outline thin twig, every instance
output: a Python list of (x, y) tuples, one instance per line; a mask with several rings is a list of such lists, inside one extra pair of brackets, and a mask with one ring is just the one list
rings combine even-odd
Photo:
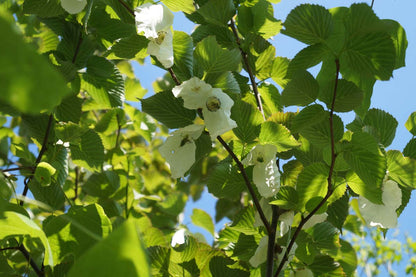
[(75, 201), (78, 197), (78, 190), (80, 173), (80, 169), (77, 165), (75, 168), (75, 176), (74, 187), (75, 185), (74, 190), (74, 194), (73, 201)]
[(33, 170), (33, 167), (29, 166), (23, 166), (21, 167), (14, 168), (4, 169), (0, 170), (0, 171), (4, 173), (5, 172), (17, 171), (21, 170), (25, 170), (25, 169), (29, 170)]
[(279, 215), (279, 210), (278, 206), (274, 205), (272, 205), (272, 216), (271, 229), (271, 233), (269, 233), (268, 242), (267, 256), (266, 273), (266, 277), (273, 277), (274, 261), (275, 245), (276, 231)]
[(238, 158), (233, 151), (224, 140), (223, 140), (221, 136), (218, 136), (217, 138), (219, 142), (220, 142), (230, 155), (236, 163), (238, 167), (240, 170), (253, 201), (262, 221), (269, 235), (271, 235), (273, 231), (261, 207), (252, 185), (247, 175), (244, 167), (240, 160)]
[[(25, 198), (28, 192), (29, 186), (28, 186), (33, 177), (37, 167), (46, 151), (48, 146), (47, 145), (53, 120), (53, 114), (51, 113), (49, 117), (49, 118), (42, 145), (36, 160), (35, 165), (32, 170), (31, 175), (30, 177), (25, 178), (24, 183), (24, 189), (22, 194)], [(23, 206), (24, 202), (23, 198), (20, 202), (20, 205)]]
[(176, 84), (176, 85), (180, 85), (181, 83), (177, 77), (175, 73), (174, 73), (172, 68), (168, 68), (168, 72), (169, 72), (172, 78)]
[(74, 64), (77, 58), (80, 48), (83, 38), (82, 37), (82, 32), (80, 32), (79, 35), (79, 37), (76, 47), (72, 60), (73, 65)]
[(371, 8), (373, 8), (374, 2), (374, 0), (372, 0), (371, 4)]
[(135, 17), (135, 14), (133, 10), (122, 0), (118, 0), (119, 3), (125, 7), (130, 14), (134, 17)]
[(266, 120), (261, 100), (254, 74), (253, 73), (248, 60), (248, 55), (241, 47), (240, 39), (233, 19), (232, 18), (229, 25), (236, 39), (245, 67), (250, 79), (252, 85), (258, 108), (262, 115), (264, 120)]
[(274, 276), (278, 277), (284, 266), (284, 265), (288, 259), (289, 254), (296, 240), (296, 239), (305, 223), (319, 210), (333, 193), (332, 182), (332, 177), (335, 163), (336, 159), (335, 146), (334, 134), (333, 123), (333, 117), (336, 97), (338, 84), (338, 80), (340, 71), (340, 67), (339, 60), (337, 59), (335, 60), (336, 68), (335, 83), (334, 88), (333, 95), (330, 112), (329, 121), (330, 125), (331, 147), (331, 162), (327, 180), (327, 192), (325, 196), (315, 208), (305, 217), (301, 221), (289, 243), (289, 244)]
[(23, 245), (22, 243), (21, 245), (17, 246), (1, 248), (0, 251), (13, 250), (19, 250), (25, 258), (29, 263), (32, 268), (38, 276), (44, 276), (44, 273), (38, 266), (30, 256), (30, 254)]

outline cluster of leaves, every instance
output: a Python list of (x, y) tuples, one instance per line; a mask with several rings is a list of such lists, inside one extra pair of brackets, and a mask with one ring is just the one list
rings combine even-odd
[[(78, 14), (68, 15), (57, 0), (0, 0), (0, 31), (2, 35), (0, 70), (0, 166), (0, 269), (2, 274), (32, 274), (58, 276), (150, 276), (264, 276), (283, 275), (307, 267), (316, 276), (352, 276), (357, 266), (356, 254), (350, 243), (340, 237), (343, 228), (359, 235), (363, 223), (355, 196), (362, 196), (377, 204), (382, 204), (382, 183), (388, 169), (389, 178), (399, 183), (402, 194), (402, 204), (397, 211), (398, 216), (409, 202), (411, 189), (416, 188), (416, 140), (412, 139), (403, 151), (386, 150), (393, 140), (398, 123), (388, 112), (369, 108), (375, 80), (389, 80), (394, 69), (404, 66), (407, 43), (404, 29), (396, 21), (379, 19), (366, 3), (329, 9), (317, 5), (303, 4), (291, 11), (284, 23), (274, 18), (272, 1), (206, 0), (161, 0), (170, 10), (184, 12), (187, 18), (197, 25), (191, 35), (178, 31), (173, 32), (174, 65), (165, 76), (154, 83), (154, 95), (142, 100), (146, 93), (133, 73), (131, 61), (143, 63), (149, 41), (136, 31), (133, 9), (149, 0), (89, 0), (85, 10)], [(196, 142), (196, 162), (185, 179), (172, 180), (167, 164), (157, 151), (171, 129), (181, 128), (200, 120), (195, 111), (184, 108), (182, 100), (173, 96), (171, 88), (195, 76), (227, 93), (234, 101), (230, 116), (239, 126), (221, 137), (214, 146), (206, 131)], [(173, 248), (170, 240), (180, 224), (179, 216), (189, 198), (198, 200), (205, 187), (217, 198), (215, 221), (228, 217), (233, 223), (220, 231), (211, 247), (200, 236), (186, 233), (184, 242)], [(277, 157), (282, 167), (281, 187), (277, 195), (265, 202), (268, 209), (273, 206), (273, 215), (266, 214), (258, 204), (259, 194), (251, 183), (252, 167), (243, 168), (240, 161), (258, 144), (271, 144), (277, 147)], [(292, 59), (276, 56), (276, 50), (268, 40), (280, 32), (308, 45)], [(270, 237), (268, 262), (255, 269), (249, 262), (266, 233)], [(293, 210), (295, 219), (289, 232), (274, 241), (280, 214)], [(214, 235), (212, 219), (203, 210), (195, 210), (191, 220)], [(327, 212), (327, 220), (309, 228), (301, 229), (313, 215)], [(355, 111), (357, 118), (345, 126), (338, 113)], [(405, 126), (416, 136), (416, 114), (412, 114)], [(292, 262), (285, 269), (284, 265), (295, 242), (297, 246)], [(288, 105), (305, 107), (296, 113), (283, 111)], [(319, 74), (314, 77), (307, 69), (321, 63)], [(16, 183), (24, 180), (23, 198), (16, 191)], [(264, 214), (263, 225), (254, 224), (257, 212)], [(163, 68), (157, 59), (151, 59), (154, 65)], [(35, 199), (25, 198), (29, 189)], [(141, 109), (135, 102), (141, 98)]]

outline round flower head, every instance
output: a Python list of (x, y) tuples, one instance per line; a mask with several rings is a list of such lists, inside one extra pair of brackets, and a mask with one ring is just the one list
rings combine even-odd
[(238, 126), (236, 122), (230, 118), (231, 114), (231, 108), (234, 102), (228, 95), (218, 88), (213, 88), (208, 84), (196, 77), (194, 77), (179, 86), (176, 86), (172, 91), (175, 96), (183, 98), (185, 107), (189, 109), (202, 109), (202, 113), (204, 118), (205, 124), (210, 134), (212, 140), (214, 141), (216, 137)]
[(205, 99), (205, 106), (202, 107), (202, 113), (204, 117), (205, 124), (210, 134), (212, 140), (215, 141), (216, 137), (232, 129), (238, 127), (235, 121), (231, 119), (231, 108), (233, 105), (233, 100), (219, 88), (215, 88), (211, 90), (211, 95)]
[(170, 29), (166, 31), (160, 31), (159, 34), (159, 38), (157, 39), (151, 40), (148, 44), (147, 53), (156, 57), (159, 62), (166, 68), (168, 68), (172, 67), (174, 63), (173, 50), (173, 38), (171, 30)]
[(243, 161), (243, 165), (254, 165), (253, 172), (253, 181), (257, 188), (261, 196), (267, 198), (274, 196), (278, 191), (280, 187), (280, 175), (275, 161), (275, 157), (277, 150), (274, 145), (258, 145), (254, 147)]
[(82, 11), (86, 5), (87, 4), (87, 0), (61, 0), (61, 5), (64, 10), (71, 14), (76, 14)]
[(173, 178), (178, 178), (183, 177), (187, 170), (194, 164), (195, 160), (195, 153), (196, 149), (195, 140), (198, 139), (204, 129), (204, 125), (197, 125), (193, 124), (181, 129), (176, 130), (171, 136), (167, 138), (165, 142), (159, 149), (160, 154), (164, 157), (170, 166), (171, 172)]
[(201, 80), (197, 77), (192, 77), (192, 78), (184, 82), (180, 85), (173, 88), (172, 91), (175, 97), (181, 97), (184, 101), (184, 107), (190, 109), (195, 109), (202, 108), (205, 104), (207, 99), (211, 94), (212, 87), (208, 84)]
[(145, 37), (149, 39), (158, 39), (160, 35), (159, 32), (169, 30), (171, 25), (173, 24), (173, 19), (174, 17), (171, 11), (166, 7), (164, 5), (158, 4), (145, 3), (135, 9), (135, 18), (137, 31), (139, 34), (143, 32)]
[(383, 204), (375, 204), (371, 202), (367, 199), (361, 196), (358, 199), (359, 209), (362, 216), (366, 222), (370, 226), (378, 226), (382, 228), (393, 228), (397, 227), (397, 215), (396, 210), (400, 207), (402, 199), (402, 193), (396, 182), (391, 180), (388, 180), (383, 183), (382, 191), (382, 198)]

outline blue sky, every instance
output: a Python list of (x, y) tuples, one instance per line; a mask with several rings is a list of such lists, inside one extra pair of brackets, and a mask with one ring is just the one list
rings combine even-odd
[[(415, 19), (416, 1), (412, 0), (375, 0), (374, 7), (375, 12), (381, 19), (392, 19), (397, 21), (405, 28), (409, 44), (407, 51), (406, 62), (406, 67), (395, 71), (394, 76), (391, 80), (383, 82), (378, 81), (374, 88), (371, 107), (378, 108), (386, 111), (393, 115), (399, 123), (394, 141), (388, 149), (397, 149), (402, 151), (405, 146), (412, 136), (406, 129), (404, 125), (409, 115), (416, 110), (416, 99), (415, 95), (416, 91), (412, 82), (416, 72), (416, 28)], [(318, 4), (329, 8), (341, 6), (348, 6), (357, 1), (337, 0), (319, 0), (315, 1), (299, 0), (283, 0), (279, 3), (274, 5), (275, 17), (283, 21), (291, 10), (298, 5), (304, 3), (309, 3)], [(416, 195), (414, 191), (410, 202), (399, 219), (399, 229), (401, 234), (407, 233), (416, 239)], [(189, 216), (192, 212), (193, 207), (200, 208), (205, 210), (212, 214), (215, 212), (215, 199), (206, 192), (202, 199), (195, 203), (189, 203), (186, 207), (184, 224), (188, 224), (192, 231), (203, 233), (207, 237), (211, 236), (200, 228), (191, 225)], [(277, 35), (271, 42), (276, 48), (277, 55), (293, 58), (295, 54), (305, 46), (305, 45), (283, 35)], [(166, 72), (149, 64), (148, 59), (144, 66), (135, 66), (135, 72), (145, 88), (149, 89), (148, 95), (153, 93), (151, 83), (158, 77), (162, 76)], [(194, 26), (181, 13), (176, 13), (173, 28), (179, 30), (191, 33)], [(343, 116), (344, 123), (349, 123), (353, 118), (354, 114), (348, 114)], [(226, 221), (223, 220), (216, 225), (216, 230), (221, 229)], [(371, 3), (371, 0), (362, 2)]]

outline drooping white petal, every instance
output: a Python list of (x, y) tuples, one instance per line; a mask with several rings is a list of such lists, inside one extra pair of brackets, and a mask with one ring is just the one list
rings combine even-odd
[(161, 64), (166, 68), (172, 67), (174, 63), (173, 48), (173, 37), (172, 32), (169, 28), (167, 31), (160, 31), (160, 37), (156, 39), (150, 40), (148, 44), (147, 53), (156, 57)]
[[(259, 202), (262, 209), (267, 220), (271, 219), (272, 215), (272, 209), (270, 203), (269, 205), (269, 200), (268, 200), (265, 198), (261, 198)], [(263, 226), (263, 222), (258, 212), (256, 210), (255, 215), (255, 220), (253, 226), (256, 227)]]
[(159, 149), (160, 154), (164, 157), (170, 166), (171, 172), (173, 178), (178, 178), (183, 177), (187, 170), (194, 164), (195, 160), (195, 154), (196, 148), (195, 141), (202, 133), (204, 126), (200, 125), (193, 124), (186, 127), (173, 132), (171, 136), (167, 138), (165, 142)]
[(289, 211), (284, 213), (279, 216), (280, 224), (280, 237), (283, 237), (289, 230), (293, 222), (294, 218), (294, 211)]
[(258, 145), (254, 147), (243, 161), (243, 165), (254, 165), (253, 172), (253, 181), (262, 197), (268, 198), (274, 196), (278, 191), (280, 187), (280, 174), (277, 167), (275, 160), (275, 155), (277, 151), (276, 147), (273, 145)]
[(259, 245), (256, 250), (254, 255), (250, 258), (249, 262), (253, 267), (257, 267), (265, 262), (266, 262), (267, 258), (268, 237), (268, 236), (265, 236), (260, 240)]
[(327, 218), (328, 217), (327, 213), (323, 213), (321, 214), (316, 214), (314, 215), (304, 224), (303, 229), (307, 229), (312, 227), (317, 224), (320, 223), (324, 222)]
[[(204, 118), (205, 124), (210, 134), (212, 140), (215, 141), (216, 137), (230, 130), (237, 127), (237, 125), (235, 121), (231, 119), (231, 108), (233, 105), (233, 100), (219, 88), (214, 88), (211, 92), (211, 96), (208, 97), (205, 102), (205, 106), (202, 107), (202, 111)], [(211, 104), (214, 103), (215, 107)]]
[(370, 226), (377, 226), (383, 228), (397, 228), (397, 215), (396, 210), (401, 204), (401, 199), (402, 195), (401, 191), (396, 182), (389, 180), (383, 183), (382, 191), (383, 189), (382, 198), (383, 204), (375, 204), (365, 198), (361, 196), (358, 199), (359, 209), (362, 216), (366, 222)]
[(76, 14), (82, 11), (85, 7), (87, 3), (87, 0), (61, 0), (61, 5), (64, 10), (71, 14)]
[(176, 231), (172, 237), (171, 241), (171, 245), (172, 247), (176, 247), (177, 245), (181, 245), (185, 243), (185, 234), (186, 230), (184, 229), (178, 229), (180, 230)]
[(184, 82), (180, 85), (173, 88), (172, 91), (175, 97), (181, 97), (184, 101), (184, 107), (190, 109), (196, 109), (201, 108), (205, 106), (206, 100), (211, 94), (212, 87), (208, 84), (201, 80), (197, 77), (192, 77), (192, 78)]
[(173, 19), (174, 17), (171, 11), (166, 7), (164, 5), (158, 4), (155, 5), (150, 3), (147, 3), (140, 6), (135, 9), (135, 17), (137, 33), (143, 32), (145, 37), (149, 39), (157, 39), (159, 36), (158, 32), (163, 31), (167, 31), (173, 23)]

